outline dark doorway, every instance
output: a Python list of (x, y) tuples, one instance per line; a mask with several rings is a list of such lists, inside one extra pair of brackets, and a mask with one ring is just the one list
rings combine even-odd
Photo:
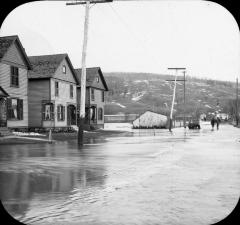
[(67, 124), (68, 126), (75, 125), (76, 125), (76, 106), (74, 105), (68, 105), (67, 108)]

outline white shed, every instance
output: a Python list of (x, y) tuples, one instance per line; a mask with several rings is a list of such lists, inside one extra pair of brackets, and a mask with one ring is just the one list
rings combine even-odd
[(133, 121), (133, 127), (136, 128), (165, 128), (167, 125), (167, 116), (156, 113), (149, 111), (147, 111), (138, 118)]

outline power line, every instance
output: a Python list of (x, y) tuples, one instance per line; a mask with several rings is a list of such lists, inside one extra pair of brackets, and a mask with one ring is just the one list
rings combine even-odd
[[(109, 6), (116, 15), (117, 16), (119, 20), (129, 33), (133, 38), (136, 41), (140, 43), (138, 46), (138, 47), (142, 46), (140, 47), (151, 57), (153, 61), (155, 61), (156, 64), (159, 64), (159, 62), (154, 56), (149, 54), (150, 53), (146, 47), (146, 42), (144, 40), (140, 39), (139, 38), (133, 31), (132, 29), (125, 21), (116, 10), (116, 8), (115, 10), (111, 4), (108, 4)], [(141, 35), (143, 36), (142, 33)]]

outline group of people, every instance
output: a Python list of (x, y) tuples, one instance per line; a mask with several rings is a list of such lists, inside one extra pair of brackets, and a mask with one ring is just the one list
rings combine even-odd
[(211, 122), (212, 130), (214, 130), (215, 123), (217, 127), (217, 131), (219, 129), (219, 125), (221, 120), (220, 121), (219, 115), (215, 113), (212, 117), (211, 120)]

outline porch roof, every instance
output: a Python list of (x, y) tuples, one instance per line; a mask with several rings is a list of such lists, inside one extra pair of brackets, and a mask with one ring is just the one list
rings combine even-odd
[(0, 86), (0, 97), (5, 97), (9, 96), (7, 92)]

